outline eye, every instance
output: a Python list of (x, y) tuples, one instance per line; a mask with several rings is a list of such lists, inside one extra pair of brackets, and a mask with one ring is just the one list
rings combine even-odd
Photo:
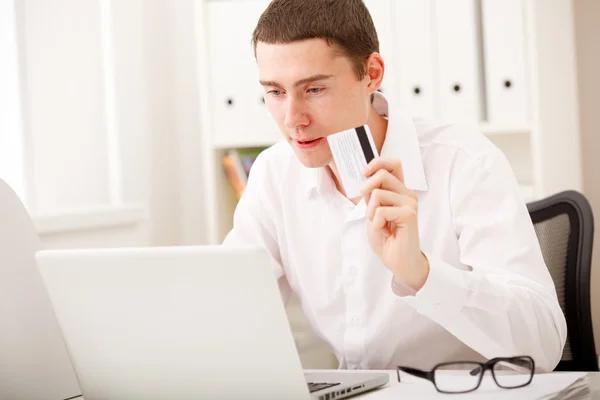
[(276, 97), (280, 95), (281, 95), (281, 90), (271, 90), (267, 93), (269, 94)]
[(324, 90), (321, 88), (310, 88), (309, 91), (311, 94), (318, 94), (322, 92)]

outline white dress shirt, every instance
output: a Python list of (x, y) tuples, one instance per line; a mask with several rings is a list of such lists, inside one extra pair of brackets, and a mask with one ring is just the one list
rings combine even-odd
[(402, 161), (406, 186), (419, 196), (418, 214), (421, 249), (431, 264), (426, 284), (416, 293), (404, 295), (393, 288), (393, 276), (372, 250), (367, 240), (364, 201), (356, 205), (340, 193), (325, 168), (310, 169), (301, 165), (287, 141), (277, 144), (261, 153), (252, 168), (247, 187), (234, 213), (234, 225), (223, 244), (257, 244), (267, 248), (273, 259), (283, 298), (288, 299), (290, 288), (298, 296), (307, 319), (317, 335), (330, 345), (342, 368), (361, 369), (394, 369), (397, 364), (429, 369), (439, 362), (468, 360), (481, 361), (498, 356), (531, 355), (540, 371), (551, 371), (560, 360), (567, 332), (565, 319), (558, 302), (553, 282), (544, 262), (534, 229), (512, 169), (502, 152), (480, 133), (463, 127), (434, 125), (393, 112), (388, 114), (388, 101), (377, 92), (373, 105), (378, 113), (388, 118), (388, 126), (381, 157), (398, 159)]

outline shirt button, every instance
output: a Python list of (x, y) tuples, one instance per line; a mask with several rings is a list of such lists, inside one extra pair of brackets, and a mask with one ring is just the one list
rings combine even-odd
[(352, 322), (354, 325), (358, 325), (359, 323), (359, 318), (357, 316), (353, 316), (355, 317), (352, 317)]

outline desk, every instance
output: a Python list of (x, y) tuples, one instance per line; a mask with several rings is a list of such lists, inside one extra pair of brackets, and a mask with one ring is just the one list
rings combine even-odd
[[(369, 400), (373, 398), (382, 399), (384, 394), (386, 390), (394, 386), (400, 384), (397, 379), (397, 374), (395, 370), (393, 371), (378, 371), (381, 372), (388, 372), (390, 375), (389, 383), (385, 386), (375, 391), (368, 392), (364, 394), (357, 396), (351, 399)], [(590, 388), (592, 395), (584, 399), (600, 400), (600, 372), (588, 372), (587, 376)]]
[[(390, 376), (389, 383), (382, 388), (353, 397), (350, 399), (363, 400), (367, 400), (375, 398), (380, 399), (387, 389), (400, 384), (397, 379), (397, 375), (395, 370), (392, 371), (373, 371), (376, 372), (387, 372)], [(600, 372), (589, 372), (587, 375), (592, 394), (590, 397), (586, 397), (586, 400), (590, 399), (595, 400), (600, 400)], [(72, 399), (73, 400), (85, 400), (80, 396)], [(312, 372), (317, 372), (320, 370), (306, 370)], [(353, 372), (352, 370), (347, 372)], [(453, 398), (450, 395), (449, 398)]]

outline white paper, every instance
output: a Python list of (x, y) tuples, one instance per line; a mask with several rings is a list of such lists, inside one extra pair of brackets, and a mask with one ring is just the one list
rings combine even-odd
[(363, 174), (368, 163), (366, 151), (361, 144), (359, 137), (361, 128), (364, 128), (368, 142), (368, 146), (374, 157), (378, 157), (378, 153), (373, 140), (369, 127), (365, 124), (364, 126), (351, 129), (334, 134), (327, 137), (331, 151), (342, 182), (345, 193), (348, 198), (354, 198), (360, 196), (360, 190), (363, 183), (366, 179)]
[[(524, 387), (515, 389), (504, 389), (497, 386), (488, 370), (484, 377), (480, 387), (473, 392), (457, 395), (462, 399), (484, 399), (488, 400), (501, 399), (519, 400), (550, 399), (554, 398), (553, 394), (560, 392), (584, 377), (587, 373), (581, 372), (558, 372), (547, 374), (536, 374), (530, 384)], [(361, 398), (372, 400), (383, 399), (395, 400), (402, 399), (430, 399), (443, 398), (447, 399), (456, 398), (457, 394), (445, 394), (437, 392), (433, 384), (429, 381), (401, 373), (402, 383), (390, 382), (386, 388), (363, 395)], [(458, 375), (454, 378), (457, 387), (462, 387), (465, 379), (471, 380), (473, 379)], [(516, 377), (520, 382), (523, 378)], [(561, 399), (566, 397), (560, 396)]]

